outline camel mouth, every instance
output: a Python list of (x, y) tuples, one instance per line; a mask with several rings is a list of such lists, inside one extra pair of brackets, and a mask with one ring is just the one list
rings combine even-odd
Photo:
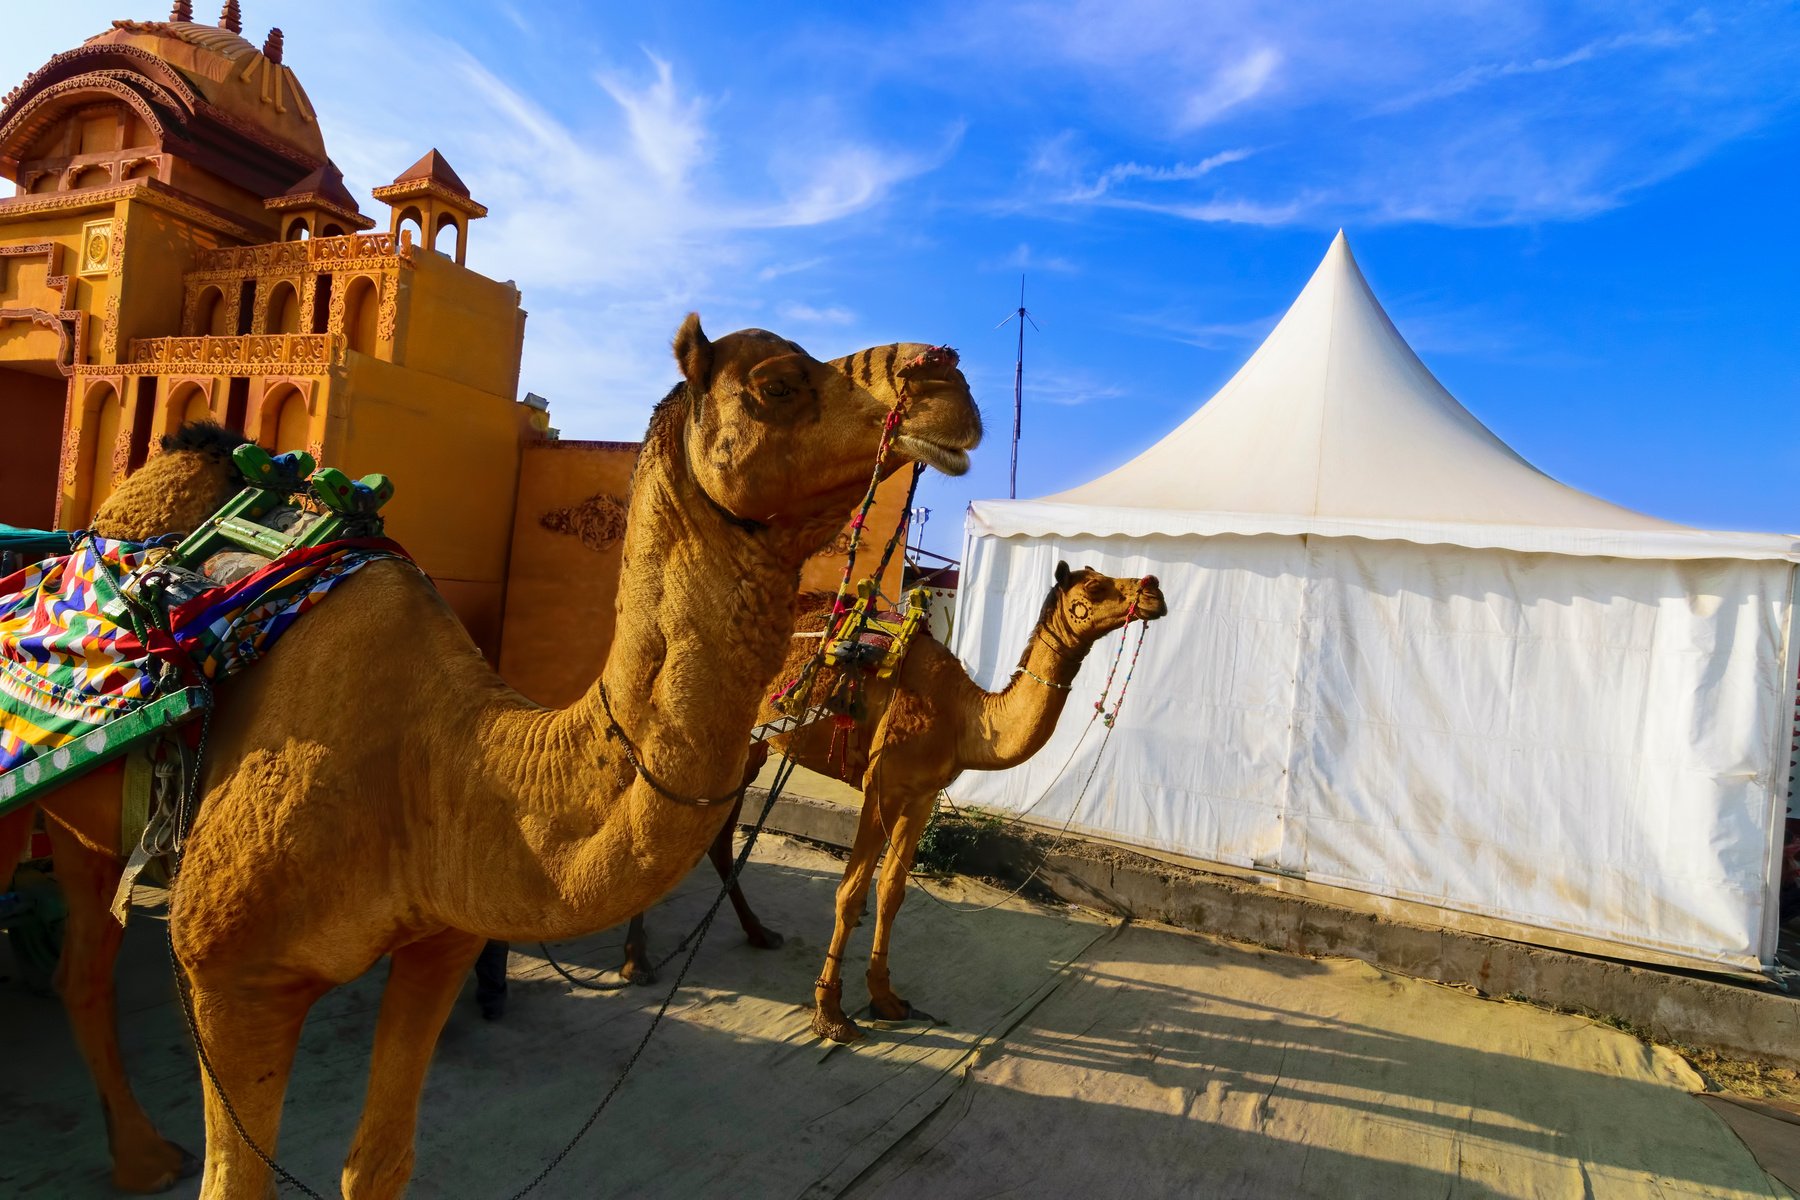
[(964, 475), (970, 469), (970, 461), (967, 451), (912, 434), (899, 434), (894, 439), (893, 446), (899, 453), (935, 468), (951, 477)]

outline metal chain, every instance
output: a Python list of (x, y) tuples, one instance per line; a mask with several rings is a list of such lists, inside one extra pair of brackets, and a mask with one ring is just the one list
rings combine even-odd
[(693, 934), (693, 944), (684, 963), (640, 1040), (612, 1085), (570, 1140), (531, 1181), (510, 1196), (507, 1200), (520, 1200), (539, 1186), (561, 1163), (595, 1124), (617, 1094), (648, 1045), (696, 959), (702, 943), (722, 904), (747, 862), (777, 798), (796, 765), (786, 754), (773, 780), (769, 799), (750, 831), (729, 875)]

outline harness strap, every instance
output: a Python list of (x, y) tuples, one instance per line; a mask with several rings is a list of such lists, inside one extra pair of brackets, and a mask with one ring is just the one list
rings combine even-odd
[(603, 681), (597, 687), (608, 722), (607, 734), (620, 742), (628, 760), (640, 778), (658, 794), (670, 801), (687, 807), (708, 808), (729, 805), (736, 801), (739, 789), (735, 788), (722, 797), (709, 799), (686, 796), (667, 787), (647, 769), (637, 749), (618, 722), (611, 709), (609, 695)]
[(1072, 683), (1057, 683), (1038, 675), (1023, 664), (1012, 671), (1014, 677), (1022, 673), (1042, 685), (1053, 689), (1067, 691), (1072, 690)]

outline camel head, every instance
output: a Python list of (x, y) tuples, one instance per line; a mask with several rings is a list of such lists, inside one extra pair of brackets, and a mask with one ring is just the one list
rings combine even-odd
[[(673, 343), (688, 403), (683, 433), (689, 472), (708, 498), (739, 525), (779, 529), (801, 559), (820, 548), (836, 532), (867, 489), (888, 412), (903, 389), (906, 397), (883, 469), (888, 474), (907, 461), (921, 461), (955, 476), (968, 470), (967, 451), (980, 442), (980, 416), (953, 351), (908, 344), (875, 347), (831, 364), (817, 360), (796, 344), (764, 330), (744, 330), (713, 340), (706, 337), (697, 315), (689, 314)], [(844, 364), (861, 359), (865, 368), (860, 375)]]
[(1070, 647), (1085, 647), (1134, 620), (1152, 621), (1167, 615), (1168, 607), (1155, 575), (1134, 580), (1107, 576), (1089, 567), (1071, 571), (1066, 562), (1057, 563), (1055, 584), (1046, 599), (1040, 622), (1051, 635)]
[(193, 422), (161, 440), (162, 453), (152, 458), (117, 486), (96, 511), (92, 524), (97, 534), (106, 538), (139, 541), (168, 534), (188, 534), (201, 525), (244, 486), (230, 455), (246, 439), (210, 421)]

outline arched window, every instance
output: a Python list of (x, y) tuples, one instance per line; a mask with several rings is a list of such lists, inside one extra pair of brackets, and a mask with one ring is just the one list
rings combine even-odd
[(282, 281), (276, 285), (269, 299), (265, 332), (272, 334), (292, 334), (300, 331), (300, 301), (296, 290), (290, 282)]
[(310, 440), (311, 418), (305, 398), (298, 389), (289, 384), (272, 389), (263, 401), (263, 443), (266, 449), (276, 453), (305, 449)]
[(377, 341), (378, 299), (374, 281), (367, 276), (357, 276), (351, 283), (346, 294), (343, 332), (349, 349), (366, 354), (375, 354)]
[(333, 276), (329, 273), (320, 273), (314, 277), (312, 316), (310, 332), (315, 335), (329, 332), (329, 320), (333, 286)]
[(225, 304), (221, 289), (215, 286), (208, 286), (202, 291), (197, 306), (192, 336), (227, 336), (229, 332), (226, 322)]
[(136, 401), (132, 409), (132, 416), (127, 463), (127, 472), (134, 472), (147, 461), (157, 395), (158, 379), (153, 375), (138, 376), (136, 391)]
[(420, 210), (415, 206), (409, 206), (401, 212), (395, 230), (397, 242), (406, 231), (410, 230), (414, 244), (422, 246), (426, 244), (423, 227), (423, 218)]
[(460, 225), (455, 215), (451, 213), (444, 213), (439, 215), (432, 242), (432, 249), (448, 257), (455, 258), (460, 232)]
[(338, 237), (345, 236), (345, 232), (343, 228), (334, 223), (324, 225), (318, 235), (322, 237)]
[(113, 182), (112, 169), (108, 166), (92, 166), (79, 170), (71, 184), (71, 190), (78, 190), (105, 186)]
[(304, 217), (295, 217), (288, 226), (283, 240), (288, 241), (307, 240), (310, 236), (310, 229), (308, 223)]
[(121, 427), (121, 400), (112, 384), (102, 383), (89, 392), (88, 400), (94, 403), (92, 420), (93, 424), (86, 465), (90, 486), (89, 518), (98, 510), (113, 489), (113, 464)]
[(164, 429), (173, 432), (188, 423), (211, 419), (210, 403), (204, 390), (197, 383), (189, 382), (177, 387), (168, 402)]

